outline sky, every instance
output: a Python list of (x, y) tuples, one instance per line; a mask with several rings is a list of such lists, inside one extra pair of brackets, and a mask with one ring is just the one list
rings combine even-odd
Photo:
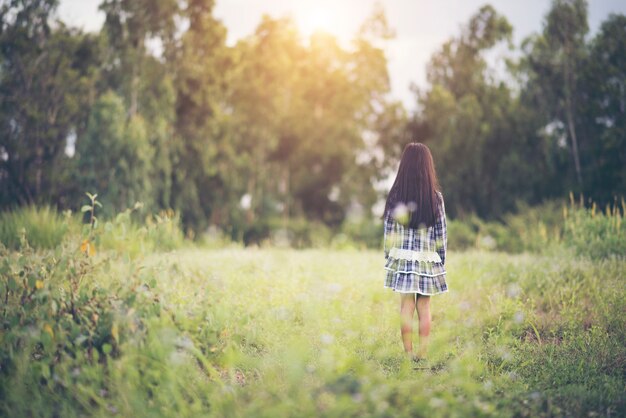
[[(462, 25), (484, 4), (488, 3), (507, 18), (514, 28), (513, 41), (517, 47), (525, 37), (541, 30), (543, 18), (550, 6), (550, 0), (416, 0), (216, 0), (214, 15), (223, 22), (228, 31), (228, 42), (231, 46), (238, 40), (253, 33), (264, 13), (273, 17), (292, 16), (306, 37), (316, 30), (324, 30), (334, 35), (344, 44), (348, 45), (361, 24), (373, 11), (376, 3), (382, 5), (390, 26), (396, 33), (395, 39), (388, 41), (386, 50), (393, 98), (402, 101), (407, 109), (415, 109), (415, 98), (409, 86), (413, 83), (422, 88), (426, 86), (426, 66), (431, 56), (449, 38), (458, 34)], [(99, 0), (61, 0), (59, 11), (60, 18), (70, 25), (80, 27), (87, 31), (96, 31), (102, 26), (104, 14), (98, 11)], [(596, 33), (602, 21), (612, 13), (626, 14), (626, 0), (589, 0), (589, 22), (591, 35)]]

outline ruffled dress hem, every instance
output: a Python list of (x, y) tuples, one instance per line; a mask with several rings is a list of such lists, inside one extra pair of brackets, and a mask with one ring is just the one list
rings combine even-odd
[(446, 288), (445, 290), (432, 293), (427, 293), (414, 290), (399, 290), (395, 288), (392, 286), (384, 285), (385, 288), (389, 288), (393, 290), (394, 292), (403, 293), (416, 293), (421, 295), (430, 296), (449, 292), (449, 289)]

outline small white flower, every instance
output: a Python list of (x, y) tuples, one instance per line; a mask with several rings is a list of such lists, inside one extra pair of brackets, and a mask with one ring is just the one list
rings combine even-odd
[(401, 223), (406, 223), (408, 222), (409, 212), (408, 207), (403, 203), (398, 203), (393, 210), (392, 215), (396, 221), (400, 222)]
[(507, 286), (506, 293), (508, 297), (513, 298), (517, 297), (521, 291), (521, 290), (520, 286), (516, 283), (512, 283)]
[(442, 399), (436, 397), (432, 397), (434, 398), (431, 398), (429, 403), (431, 407), (436, 408), (444, 407), (446, 404), (446, 402)]
[(322, 343), (328, 345), (333, 343), (334, 339), (335, 338), (331, 335), (326, 333), (320, 336), (320, 339)]
[(327, 290), (331, 293), (337, 293), (341, 291), (342, 290), (342, 286), (340, 284), (336, 283), (331, 283), (327, 285)]

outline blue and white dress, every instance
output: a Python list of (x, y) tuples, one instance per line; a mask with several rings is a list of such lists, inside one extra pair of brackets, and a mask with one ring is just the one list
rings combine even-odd
[(384, 217), (384, 231), (385, 279), (384, 286), (401, 293), (417, 293), (427, 295), (432, 295), (447, 292), (445, 263), (447, 244), (447, 237), (445, 207), (442, 193), (436, 192), (441, 199), (440, 212), (434, 225), (417, 229), (406, 227), (396, 220), (390, 210)]

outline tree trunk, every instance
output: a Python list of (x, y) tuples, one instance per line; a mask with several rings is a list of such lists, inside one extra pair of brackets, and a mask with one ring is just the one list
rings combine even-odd
[(572, 142), (572, 151), (574, 160), (577, 179), (579, 185), (582, 189), (582, 178), (578, 147), (578, 142), (572, 112), (569, 103), (566, 107), (566, 115), (569, 134)]
[(565, 111), (568, 129), (572, 144), (572, 150), (578, 184), (581, 190), (583, 185), (580, 162), (579, 156), (578, 143), (575, 126), (571, 96), (573, 88), (573, 83), (571, 71), (568, 61), (566, 57), (564, 66), (565, 90)]

